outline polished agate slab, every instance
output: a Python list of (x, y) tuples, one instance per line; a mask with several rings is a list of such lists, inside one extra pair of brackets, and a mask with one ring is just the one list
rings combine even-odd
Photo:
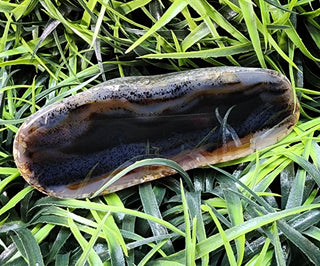
[[(290, 83), (285, 77), (274, 71), (261, 69), (230, 67), (200, 69), (156, 76), (120, 78), (108, 81), (76, 95), (46, 107), (31, 115), (20, 128), (14, 141), (14, 156), (16, 164), (22, 175), (32, 186), (51, 196), (66, 198), (76, 198), (89, 197), (122, 169), (141, 159), (159, 157), (173, 160), (186, 170), (240, 158), (277, 142), (289, 133), (298, 120), (299, 112)], [(174, 174), (174, 170), (166, 166), (155, 165), (138, 168), (119, 179), (107, 188), (103, 193), (108, 193), (162, 177)]]

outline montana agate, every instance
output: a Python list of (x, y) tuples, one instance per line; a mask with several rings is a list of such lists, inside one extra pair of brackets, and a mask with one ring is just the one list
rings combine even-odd
[[(14, 144), (14, 157), (21, 174), (32, 186), (51, 196), (63, 198), (81, 198), (91, 196), (118, 172), (134, 162), (146, 158), (161, 157), (173, 160), (186, 170), (240, 158), (275, 143), (287, 135), (296, 123), (299, 115), (299, 107), (287, 78), (272, 70), (234, 67), (202, 68), (201, 69), (161, 75), (119, 78), (108, 81), (76, 95), (41, 109), (26, 120), (17, 133)], [(162, 177), (174, 174), (174, 170), (166, 166), (155, 165), (137, 168), (118, 180), (103, 192), (108, 193)]]

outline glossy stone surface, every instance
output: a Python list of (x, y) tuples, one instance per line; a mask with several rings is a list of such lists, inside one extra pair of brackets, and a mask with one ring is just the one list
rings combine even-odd
[[(297, 121), (299, 114), (299, 105), (295, 103), (291, 85), (285, 77), (274, 71), (261, 69), (230, 67), (200, 69), (155, 76), (118, 78), (101, 84), (91, 89), (46, 107), (29, 117), (20, 128), (14, 141), (14, 155), (16, 163), (23, 177), (33, 186), (48, 195), (64, 198), (80, 198), (90, 196), (118, 172), (135, 161), (147, 158), (160, 157), (175, 160), (185, 170), (238, 158), (275, 143), (289, 133)], [(118, 190), (175, 173), (175, 171), (165, 166), (140, 167), (112, 184), (104, 193)]]

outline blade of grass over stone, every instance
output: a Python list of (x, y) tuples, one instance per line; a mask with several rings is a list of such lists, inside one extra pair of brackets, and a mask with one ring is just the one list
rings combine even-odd
[(120, 178), (134, 169), (138, 168), (139, 167), (151, 165), (162, 165), (167, 166), (175, 170), (180, 174), (181, 174), (184, 179), (191, 190), (193, 189), (193, 186), (189, 176), (188, 175), (177, 163), (171, 160), (160, 158), (156, 158), (152, 159), (146, 159), (138, 161), (134, 163), (118, 173), (105, 184), (94, 193), (92, 197), (96, 197), (100, 194), (113, 183)]
[(174, 1), (171, 5), (158, 21), (141, 37), (132, 44), (126, 51), (126, 53), (128, 53), (134, 49), (139, 45), (151, 35), (153, 34), (159, 29), (165, 25), (178, 14), (187, 6), (188, 2), (185, 0), (181, 0), (179, 1)]
[(242, 14), (244, 18), (248, 31), (253, 46), (261, 66), (266, 69), (266, 64), (264, 58), (263, 52), (262, 52), (258, 29), (257, 30), (256, 20), (258, 20), (255, 15), (254, 9), (253, 8), (253, 4), (251, 0), (239, 0), (240, 7), (242, 11)]

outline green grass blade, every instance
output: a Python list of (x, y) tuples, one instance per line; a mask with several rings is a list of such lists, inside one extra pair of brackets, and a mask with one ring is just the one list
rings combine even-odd
[(179, 53), (175, 53), (153, 54), (149, 54), (141, 56), (139, 57), (141, 58), (156, 59), (175, 58), (173, 59), (190, 58), (207, 58), (212, 57), (214, 58), (219, 57), (223, 57), (231, 55), (235, 55), (240, 54), (253, 50), (251, 43), (247, 42), (249, 43), (237, 44), (230, 46), (218, 48), (200, 50), (200, 51), (183, 52)]
[[(233, 37), (237, 39), (240, 42), (248, 42), (248, 39), (235, 27), (230, 23), (226, 17), (225, 17), (214, 8), (213, 5), (209, 4), (206, 0), (200, 0), (199, 2), (203, 7), (205, 11), (205, 13), (200, 12), (202, 16), (203, 15), (207, 14), (212, 20), (213, 21), (227, 32)], [(192, 5), (197, 1), (190, 1), (190, 5)]]
[[(102, 219), (99, 224), (95, 231), (95, 232), (90, 239), (83, 252), (75, 265), (76, 266), (80, 266), (85, 265), (86, 262), (93, 247), (97, 240), (107, 218), (110, 214), (111, 213), (107, 213)], [(100, 265), (98, 264), (103, 265), (103, 264), (101, 261), (97, 260), (95, 260), (93, 265)], [(121, 262), (120, 260), (119, 263)]]
[(15, 234), (12, 238), (18, 249), (28, 264), (29, 265), (35, 265), (44, 266), (43, 258), (39, 246), (31, 232), (27, 229), (26, 229), (22, 227), (17, 230), (14, 230)]
[(239, 0), (240, 7), (242, 11), (242, 14), (244, 18), (248, 31), (253, 46), (261, 66), (266, 69), (266, 62), (265, 64), (264, 56), (262, 51), (260, 39), (259, 34), (256, 23), (256, 20), (258, 20), (258, 18), (256, 18), (255, 13), (253, 8), (253, 4), (251, 0)]
[[(219, 180), (222, 182), (222, 187), (226, 202), (228, 211), (229, 218), (231, 222), (232, 226), (235, 226), (243, 223), (244, 222), (242, 205), (240, 199), (236, 194), (232, 192), (232, 190), (237, 191), (237, 189), (234, 183), (230, 181), (222, 179)], [(237, 252), (237, 265), (241, 265), (244, 256), (245, 240), (245, 235), (241, 236), (235, 240)], [(230, 253), (229, 258), (230, 261), (231, 257), (233, 262), (233, 259)]]
[[(243, 223), (243, 224), (233, 227), (224, 231), (229, 242), (242, 235), (250, 232), (254, 230), (263, 226), (290, 216), (299, 214), (299, 213), (310, 210), (320, 208), (320, 204), (312, 204), (314, 205), (302, 206), (284, 210), (254, 218)], [(216, 234), (197, 244), (196, 248), (198, 252), (196, 254), (196, 259), (217, 249), (223, 245), (223, 240), (220, 234)], [(167, 257), (167, 259), (178, 261), (183, 261), (185, 251), (183, 250)]]
[[(151, 215), (160, 219), (163, 219), (159, 208), (157, 200), (153, 191), (150, 183), (147, 183), (140, 186), (139, 187), (139, 193), (143, 208), (143, 209), (145, 213)], [(160, 224), (152, 222), (153, 221), (148, 221), (149, 224), (154, 236), (159, 236), (163, 235), (168, 234), (166, 227), (160, 225)], [(172, 253), (174, 249), (173, 248), (171, 241), (168, 241), (166, 245), (163, 247), (164, 252)]]
[(279, 237), (279, 233), (277, 228), (277, 224), (275, 222), (272, 227), (273, 235), (273, 242), (275, 253), (277, 264), (277, 265), (282, 266), (286, 266), (286, 262), (284, 256), (282, 248), (282, 245)]
[(46, 262), (49, 263), (55, 259), (59, 254), (59, 252), (61, 249), (65, 244), (69, 237), (70, 237), (71, 233), (64, 228), (62, 227), (57, 235), (49, 252), (48, 258), (47, 258)]
[[(193, 238), (196, 237), (196, 239), (192, 239), (192, 245), (196, 246), (195, 245), (196, 241), (202, 241), (206, 239), (206, 234), (204, 220), (202, 215), (201, 204), (201, 195), (200, 191), (196, 191), (194, 192), (187, 192), (186, 195), (187, 204), (189, 209), (190, 217), (194, 217), (193, 220), (194, 223), (192, 229), (194, 234)], [(205, 256), (201, 258), (202, 262), (202, 265), (207, 265), (209, 262), (209, 256)]]
[[(289, 208), (302, 205), (303, 197), (305, 190), (306, 174), (306, 170), (304, 169), (299, 169), (297, 172), (296, 178), (294, 180), (289, 194), (286, 208)], [(309, 137), (311, 137), (305, 144), (305, 149), (303, 153), (303, 157), (306, 161), (309, 157), (312, 143), (312, 136)]]
[(184, 232), (179, 229), (168, 222), (135, 210), (116, 206), (112, 206), (90, 202), (84, 202), (80, 200), (72, 200), (74, 199), (66, 200), (61, 200), (53, 198), (44, 198), (39, 200), (38, 200), (37, 204), (33, 207), (42, 206), (52, 206), (50, 205), (65, 207), (70, 208), (89, 209), (93, 209), (99, 211), (107, 212), (108, 211), (127, 214), (136, 216), (145, 219), (151, 220), (159, 223), (165, 226), (169, 229), (178, 234), (184, 236)]
[(301, 37), (299, 36), (297, 32), (293, 26), (289, 21), (288, 23), (290, 27), (290, 28), (284, 30), (290, 39), (300, 50), (303, 54), (314, 61), (320, 62), (320, 59), (312, 55), (305, 45), (302, 41)]
[(185, 259), (186, 265), (191, 265), (189, 266), (195, 265), (195, 261), (194, 256), (195, 251), (194, 247), (192, 243), (192, 236), (190, 220), (188, 203), (187, 202), (185, 195), (183, 186), (181, 181), (180, 180), (181, 196), (182, 204), (184, 216), (185, 232)]
[(216, 225), (220, 235), (227, 254), (228, 259), (231, 266), (236, 266), (237, 264), (235, 257), (235, 255), (233, 252), (232, 248), (225, 231), (223, 229), (220, 222), (219, 221), (212, 211), (211, 207), (205, 206), (204, 205), (203, 209), (208, 212)]
[[(158, 244), (153, 247), (139, 263), (138, 266), (142, 266), (146, 265), (149, 261), (154, 255), (155, 254), (166, 244), (167, 240), (167, 239), (160, 241)], [(152, 264), (153, 266), (153, 263)]]
[(19, 192), (6, 203), (0, 210), (0, 215), (4, 214), (5, 213), (9, 210), (15, 207), (19, 202), (23, 200), (25, 196), (33, 190), (33, 187), (29, 186), (23, 189)]
[[(89, 243), (87, 241), (82, 235), (78, 227), (75, 223), (71, 218), (68, 218), (68, 223), (71, 231), (73, 235), (81, 247), (84, 253), (85, 251), (86, 253), (86, 247), (87, 247)], [(90, 264), (93, 265), (103, 265), (103, 264), (97, 253), (92, 249), (89, 250), (89, 255), (88, 259)]]
[(155, 158), (153, 159), (146, 159), (138, 161), (129, 166), (117, 174), (99, 189), (94, 193), (92, 197), (95, 197), (102, 193), (104, 190), (114, 182), (129, 172), (139, 167), (153, 165), (162, 165), (167, 166), (175, 170), (184, 177), (184, 179), (187, 183), (190, 189), (191, 187), (191, 190), (193, 186), (187, 173), (175, 162), (171, 160), (160, 158)]
[[(309, 259), (311, 261), (316, 265), (320, 265), (320, 249), (307, 238), (302, 235), (298, 230), (296, 230), (287, 224), (279, 220), (279, 224), (281, 224), (281, 230), (291, 242), (299, 248)], [(311, 206), (316, 206), (316, 204), (312, 205), (308, 205)]]
[(64, 254), (57, 254), (56, 259), (55, 266), (69, 266), (70, 264), (70, 253), (66, 253)]
[(180, 0), (178, 1), (174, 1), (172, 4), (158, 21), (141, 37), (130, 46), (126, 51), (126, 53), (128, 53), (134, 49), (139, 45), (151, 35), (153, 34), (159, 29), (165, 25), (178, 14), (187, 6), (187, 1), (185, 0)]

